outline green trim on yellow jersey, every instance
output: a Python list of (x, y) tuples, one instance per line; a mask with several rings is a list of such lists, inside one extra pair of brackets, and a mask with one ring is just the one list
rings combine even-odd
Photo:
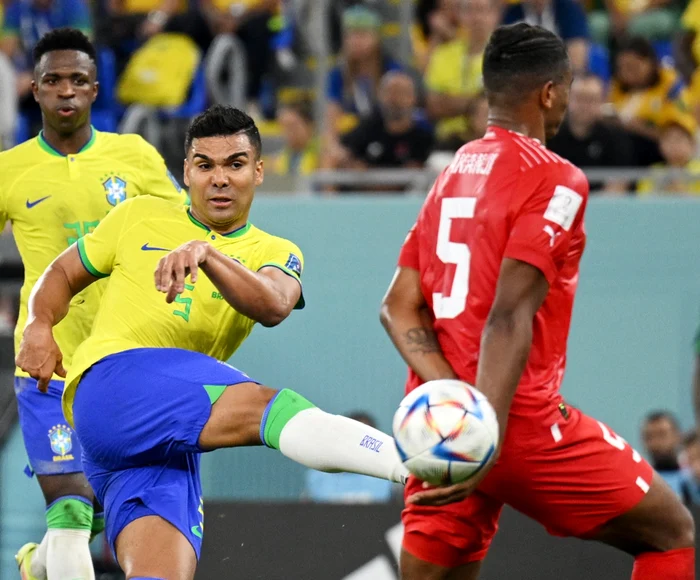
[[(230, 238), (236, 238), (241, 236), (247, 233), (250, 229), (252, 225), (249, 221), (245, 225), (230, 232), (229, 233), (221, 234), (223, 237)], [(208, 232), (212, 229), (208, 227), (194, 217), (188, 208), (187, 213), (188, 217), (192, 223)]]
[(85, 250), (84, 245), (84, 238), (82, 237), (77, 240), (77, 246), (80, 258), (83, 265), (88, 272), (92, 275), (98, 278), (104, 278), (110, 275), (103, 273), (96, 269), (89, 259)]
[[(43, 135), (43, 129), (39, 134), (37, 138), (38, 144), (42, 150), (51, 155), (58, 157), (67, 157), (67, 156), (58, 151), (49, 144), (46, 140)], [(87, 150), (94, 145), (96, 140), (97, 132), (94, 127), (91, 126), (91, 135), (88, 141), (77, 153), (81, 153)]]

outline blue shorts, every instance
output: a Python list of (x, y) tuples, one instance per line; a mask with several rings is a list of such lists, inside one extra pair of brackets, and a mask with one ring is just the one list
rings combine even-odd
[(107, 538), (114, 553), (117, 536), (131, 522), (145, 516), (156, 515), (170, 522), (189, 540), (199, 559), (203, 530), (203, 511), (199, 455), (203, 451), (198, 444), (199, 436), (210, 415), (212, 404), (227, 386), (254, 381), (237, 369), (203, 354), (180, 349), (142, 348), (125, 351), (103, 358), (84, 373), (78, 387), (73, 407), (76, 430), (80, 434), (83, 452), (83, 468), (96, 496), (104, 507)]
[(41, 393), (37, 387), (37, 381), (31, 378), (15, 377), (14, 387), (18, 403), (19, 420), (25, 446), (32, 471), (38, 475), (55, 475), (82, 472), (81, 447), (76, 435), (64, 418), (61, 403), (64, 386), (63, 381), (50, 381), (48, 393)]

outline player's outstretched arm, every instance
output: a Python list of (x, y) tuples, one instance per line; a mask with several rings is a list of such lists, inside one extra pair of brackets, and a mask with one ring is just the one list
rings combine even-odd
[(98, 279), (88, 272), (81, 261), (77, 246), (73, 245), (56, 258), (38, 280), (30, 296), (28, 308), (28, 320), (23, 332), (23, 337), (16, 359), (16, 365), (37, 380), (39, 389), (45, 393), (54, 372), (60, 376), (66, 377), (62, 364), (62, 354), (53, 337), (52, 328), (64, 318), (68, 311), (70, 302), (73, 296)]
[[(494, 301), (482, 334), (476, 386), (489, 400), (497, 414), (499, 425), (499, 444), (503, 442), (511, 403), (527, 361), (532, 341), (533, 320), (547, 294), (549, 286), (544, 274), (537, 268), (522, 261), (505, 258), (502, 263)], [(442, 505), (463, 500), (479, 485), (497, 459), (498, 451), (491, 462), (475, 477), (463, 483), (428, 490), (414, 494), (407, 500), (412, 503), (434, 505)]]
[(253, 272), (235, 260), (226, 256), (204, 241), (191, 241), (178, 248), (161, 259), (155, 273), (156, 288), (160, 291), (166, 293), (166, 300), (171, 303), (178, 294), (184, 290), (185, 277), (189, 274), (194, 284), (200, 268), (217, 288), (228, 303), (239, 312), (265, 326), (270, 327), (279, 324), (291, 313), (301, 296), (301, 286), (298, 280), (274, 267), (265, 267), (257, 272)]
[(380, 320), (395, 346), (405, 361), (423, 381), (450, 378), (456, 378), (456, 374), (444, 356), (433, 330), (432, 316), (421, 291), (419, 272), (413, 268), (399, 267), (382, 302), (380, 313)]

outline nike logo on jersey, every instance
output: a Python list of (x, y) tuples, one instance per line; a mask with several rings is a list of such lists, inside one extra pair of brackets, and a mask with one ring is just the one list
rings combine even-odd
[(42, 202), (51, 197), (51, 195), (49, 195), (38, 199), (34, 201), (30, 201), (28, 198), (26, 201), (26, 209), (30, 209)]
[(197, 526), (192, 526), (191, 530), (194, 535), (201, 539), (203, 538), (203, 535), (201, 531), (200, 530), (200, 526), (196, 525)]
[(153, 246), (149, 246), (146, 242), (141, 248), (141, 250), (146, 251), (163, 251), (168, 252), (172, 250), (170, 250), (165, 248)]

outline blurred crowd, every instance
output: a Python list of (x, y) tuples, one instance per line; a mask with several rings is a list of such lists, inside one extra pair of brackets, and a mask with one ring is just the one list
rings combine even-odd
[[(271, 172), (283, 176), (308, 175), (319, 169), (442, 168), (447, 156), (465, 142), (482, 136), (488, 120), (481, 78), (482, 53), (492, 30), (499, 24), (524, 20), (554, 30), (566, 41), (575, 74), (569, 116), (559, 135), (548, 144), (554, 151), (582, 167), (672, 167), (680, 171), (649, 172), (650, 178), (639, 181), (613, 176), (592, 182), (595, 192), (700, 194), (700, 168), (696, 139), (700, 109), (700, 35), (700, 0), (413, 0), (411, 30), (402, 24), (402, 0), (331, 0), (325, 13), (314, 0), (0, 0), (0, 134), (6, 147), (34, 135), (40, 127), (40, 116), (31, 94), (31, 49), (40, 36), (52, 28), (67, 26), (83, 29), (98, 44), (102, 94), (95, 106), (93, 121), (98, 129), (116, 130), (129, 105), (140, 104), (162, 110), (161, 119), (190, 117), (213, 100), (234, 99), (235, 90), (212, 91), (211, 86), (238, 87), (243, 106), (260, 122)], [(331, 58), (323, 96), (318, 94), (319, 44), (325, 41)], [(229, 47), (215, 69), (205, 71), (216, 48)], [(325, 117), (316, 114), (319, 95), (326, 98)]]

